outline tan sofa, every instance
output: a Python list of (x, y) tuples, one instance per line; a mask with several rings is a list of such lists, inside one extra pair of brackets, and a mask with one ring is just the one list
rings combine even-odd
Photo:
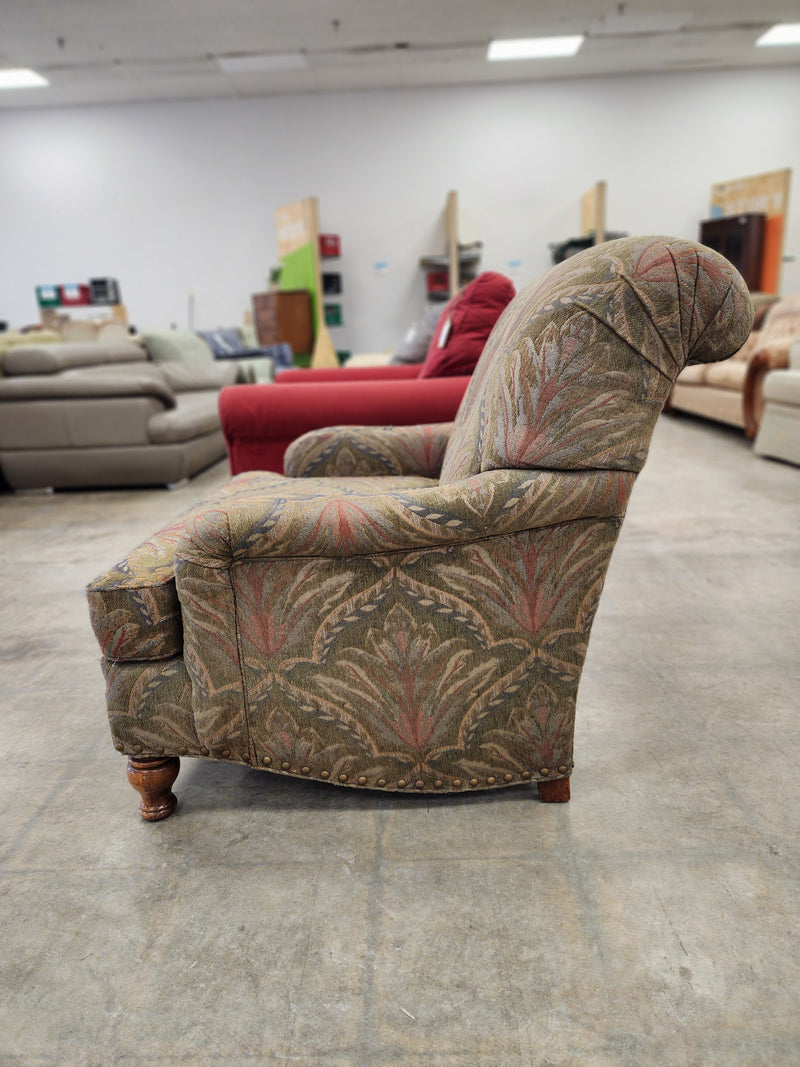
[(757, 434), (763, 411), (763, 379), (770, 370), (787, 367), (790, 346), (800, 334), (800, 293), (780, 299), (768, 307), (759, 329), (752, 331), (747, 341), (729, 360), (711, 365), (695, 365), (686, 367), (679, 376), (673, 388), (666, 410), (687, 412), (742, 428), (750, 439)]
[(224, 457), (226, 450), (218, 413), (219, 388), (236, 381), (237, 367), (219, 363), (157, 365), (150, 361), (144, 348), (131, 340), (113, 344), (69, 343), (16, 347), (5, 353), (0, 381), (0, 470), (7, 486), (13, 489), (162, 485), (179, 482)]

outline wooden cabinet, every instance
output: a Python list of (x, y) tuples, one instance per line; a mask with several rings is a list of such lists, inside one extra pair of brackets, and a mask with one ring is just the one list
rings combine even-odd
[(259, 344), (263, 346), (281, 343), (289, 343), (294, 355), (306, 355), (312, 353), (314, 346), (314, 335), (311, 308), (311, 299), (308, 290), (288, 290), (252, 294), (253, 320)]
[(702, 221), (700, 227), (700, 242), (720, 253), (732, 263), (739, 271), (751, 292), (759, 291), (761, 279), (762, 260), (766, 221), (766, 215), (759, 213), (746, 213), (735, 216), (728, 216)]

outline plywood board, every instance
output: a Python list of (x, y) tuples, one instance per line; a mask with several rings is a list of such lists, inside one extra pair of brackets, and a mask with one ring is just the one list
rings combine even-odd
[(445, 213), (445, 226), (449, 267), (449, 296), (453, 297), (459, 288), (460, 270), (458, 248), (458, 205), (457, 192), (452, 190), (447, 195)]
[(316, 198), (308, 197), (277, 209), (274, 216), (278, 254), (282, 265), (280, 289), (306, 289), (310, 294), (315, 342), (311, 360), (311, 366), (338, 366), (339, 362), (329, 334), (325, 326), (322, 303), (322, 286), (319, 241), (318, 203)]
[(274, 220), (277, 242), (277, 252), (280, 259), (311, 243), (316, 235), (316, 202), (314, 198), (305, 198), (275, 210)]
[(789, 195), (792, 173), (790, 167), (780, 170), (717, 183), (711, 188), (710, 217), (716, 218), (753, 212), (765, 214), (766, 220), (759, 291), (767, 293), (779, 293), (784, 243), (785, 220), (788, 209)]
[(588, 236), (593, 235), (595, 244), (605, 241), (606, 223), (606, 204), (607, 186), (605, 181), (598, 181), (592, 188), (585, 193), (581, 199), (581, 236)]

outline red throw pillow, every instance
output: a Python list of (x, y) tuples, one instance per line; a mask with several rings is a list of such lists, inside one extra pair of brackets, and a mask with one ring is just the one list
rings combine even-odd
[(418, 378), (438, 376), (468, 375), (472, 373), (493, 327), (502, 312), (515, 295), (515, 288), (511, 280), (499, 273), (488, 271), (480, 274), (448, 302), (439, 319)]

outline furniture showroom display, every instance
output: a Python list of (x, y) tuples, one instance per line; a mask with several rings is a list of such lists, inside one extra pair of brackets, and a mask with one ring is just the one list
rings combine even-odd
[(568, 800), (576, 697), (591, 625), (635, 477), (644, 464), (653, 427), (683, 365), (722, 360), (741, 347), (750, 332), (753, 306), (740, 276), (723, 257), (692, 242), (668, 238), (630, 238), (593, 247), (555, 267), (513, 299), (491, 333), (454, 424), (311, 432), (292, 445), (286, 463), (292, 477), (253, 471), (233, 479), (90, 584), (88, 594), (93, 629), (102, 651), (112, 743), (128, 759), (129, 779), (141, 795), (140, 812), (149, 821), (168, 817), (176, 802), (171, 790), (182, 756), (202, 757), (350, 787), (429, 796), (537, 782), (542, 801)]
[[(181, 329), (142, 332), (141, 339), (151, 360), (159, 364), (180, 363), (193, 365), (214, 364), (218, 358), (215, 354), (213, 344), (198, 333)], [(239, 355), (227, 353), (223, 360), (234, 366), (236, 372), (233, 379), (237, 383), (271, 382), (274, 376), (274, 362), (269, 353), (261, 348)]]
[(758, 454), (800, 465), (800, 336), (791, 344), (788, 360), (788, 369), (771, 371), (765, 376), (763, 385), (764, 413), (754, 444), (754, 450)]
[(221, 387), (235, 382), (238, 368), (226, 362), (170, 363), (158, 365), (149, 360), (144, 348), (133, 341), (113, 343), (65, 343), (12, 347), (3, 358), (4, 377), (0, 378), (0, 473), (12, 489), (113, 487), (171, 484), (189, 477), (225, 456), (225, 445), (219, 422), (218, 395)]
[(265, 347), (287, 342), (291, 347), (294, 354), (301, 355), (311, 354), (314, 346), (314, 333), (310, 292), (306, 290), (294, 290), (280, 291), (276, 290), (252, 295), (253, 323), (259, 343)]
[(375, 367), (342, 367), (299, 369), (277, 373), (274, 385), (224, 389), (220, 396), (220, 414), (232, 475), (256, 469), (282, 473), (285, 451), (296, 437), (311, 430), (333, 424), (403, 425), (453, 420), (472, 373), (495, 322), (515, 294), (513, 283), (501, 274), (485, 271), (459, 292), (442, 309), (424, 361), (416, 365), (395, 364)]
[(769, 305), (760, 328), (753, 330), (743, 346), (725, 363), (711, 366), (699, 365), (687, 367), (678, 377), (668, 403), (668, 410), (680, 410), (742, 428), (750, 439), (756, 435), (761, 419), (764, 401), (762, 394), (764, 378), (771, 369), (787, 367), (789, 350), (794, 340), (800, 336), (800, 293), (776, 301)]

